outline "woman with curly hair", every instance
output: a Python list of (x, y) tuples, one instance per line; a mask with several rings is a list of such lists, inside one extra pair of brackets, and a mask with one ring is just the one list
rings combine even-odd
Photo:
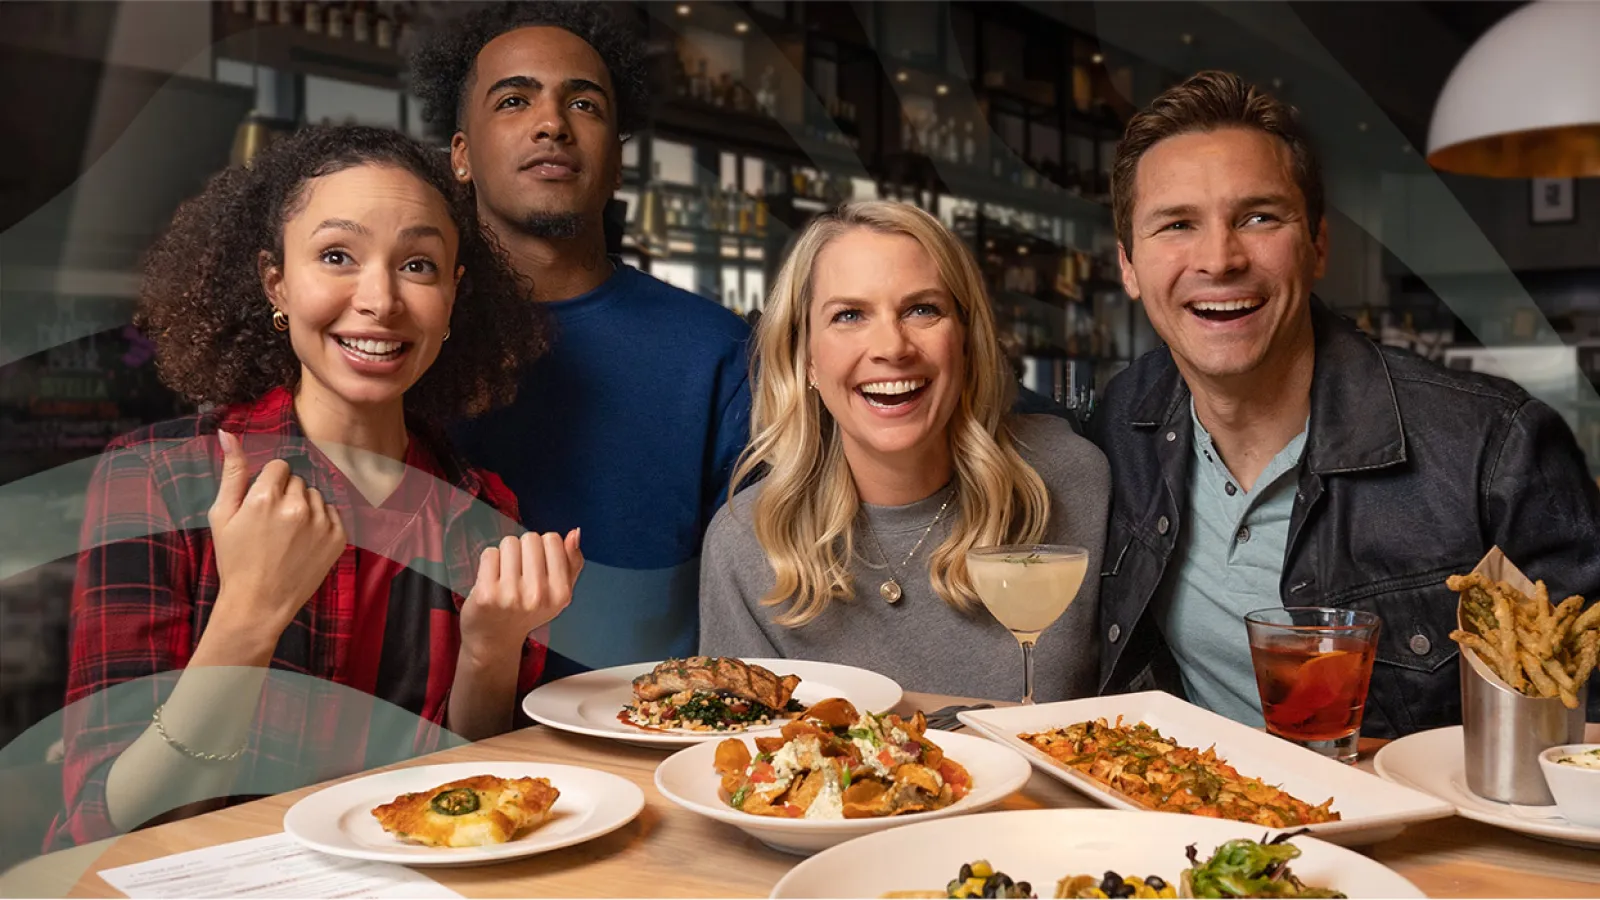
[[(474, 204), (453, 181), (445, 156), (384, 128), (311, 127), (270, 146), (249, 167), (226, 170), (183, 206), (148, 255), (136, 322), (155, 343), (162, 379), (206, 411), (128, 434), (108, 446), (91, 485), (74, 595), (66, 735), (65, 812), (54, 828), (54, 844), (99, 840), (185, 806), (259, 789), (285, 764), (309, 782), (437, 745), (440, 725), (474, 741), (509, 729), (516, 700), (539, 676), (546, 651), (534, 634), (565, 608), (583, 561), (576, 534), (520, 534), (515, 500), (496, 476), (462, 464), (442, 435), (445, 424), (510, 401), (520, 365), (545, 345), (532, 293), (480, 229)], [(374, 697), (413, 714), (411, 735), (370, 728)], [(279, 688), (284, 672), (343, 689), (310, 699)]]
[[(982, 608), (964, 561), (971, 547), (1042, 542), (1086, 547), (1091, 574), (1100, 572), (1109, 497), (1109, 470), (1104, 456), (1060, 417), (1010, 414), (1015, 381), (1008, 375), (979, 268), (961, 241), (928, 213), (907, 204), (876, 201), (847, 204), (812, 221), (779, 272), (757, 331), (752, 438), (733, 477), (736, 484), (763, 468), (763, 480), (735, 495), (712, 522), (704, 547), (701, 590), (702, 654), (800, 658), (869, 666), (915, 691), (1010, 699), (1023, 692), (1014, 672), (1015, 639)], [(1043, 642), (1037, 664), (1040, 701), (1093, 694), (1099, 661), (1094, 627), (1098, 580), (1092, 576)]]

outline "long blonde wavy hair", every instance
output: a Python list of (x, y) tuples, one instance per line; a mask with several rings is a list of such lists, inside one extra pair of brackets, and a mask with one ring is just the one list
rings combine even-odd
[(965, 381), (948, 426), (959, 504), (950, 535), (930, 554), (929, 573), (934, 591), (955, 609), (969, 613), (980, 605), (966, 568), (965, 551), (974, 547), (1039, 541), (1048, 525), (1049, 497), (1042, 479), (1018, 454), (1007, 416), (1016, 391), (999, 344), (993, 314), (978, 265), (966, 247), (934, 217), (914, 206), (888, 200), (850, 203), (813, 220), (798, 237), (773, 286), (757, 330), (751, 440), (737, 464), (731, 481), (736, 486), (765, 466), (762, 490), (753, 507), (754, 530), (775, 571), (775, 588), (761, 601), (766, 605), (794, 602), (775, 622), (795, 628), (815, 620), (834, 601), (854, 598), (851, 570), (860, 500), (835, 422), (816, 393), (807, 389), (809, 322), (814, 267), (820, 252), (834, 239), (857, 228), (910, 237), (928, 253), (953, 298), (965, 330)]

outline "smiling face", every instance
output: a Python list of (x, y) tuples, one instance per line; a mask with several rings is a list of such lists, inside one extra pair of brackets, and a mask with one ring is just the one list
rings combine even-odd
[(517, 29), (496, 37), (480, 50), (463, 99), (461, 129), (452, 140), (452, 167), (476, 185), (480, 206), (491, 224), (514, 228), (537, 237), (573, 237), (585, 226), (598, 227), (608, 199), (621, 182), (621, 149), (611, 76), (597, 52), (581, 38), (558, 27), (538, 26)]
[(283, 230), (283, 264), (263, 267), (263, 285), (273, 306), (288, 316), (291, 345), (302, 366), (300, 397), (346, 408), (397, 404), (434, 362), (448, 328), (458, 280), (458, 234), (442, 195), (409, 172), (392, 166), (362, 165), (307, 181)]
[(1295, 182), (1289, 149), (1281, 140), (1256, 129), (1226, 128), (1178, 135), (1156, 142), (1138, 162), (1133, 195), (1132, 246), (1121, 248), (1122, 278), (1129, 295), (1143, 302), (1153, 326), (1171, 350), (1184, 376), (1221, 379), (1245, 375), (1272, 377), (1278, 363), (1293, 357), (1312, 342), (1309, 299), (1313, 283), (1324, 273), (1327, 251), (1325, 226), (1307, 221), (1305, 198)]
[(816, 257), (808, 312), (808, 375), (840, 430), (846, 458), (858, 473), (868, 460), (898, 466), (923, 465), (949, 459), (949, 424), (965, 384), (965, 330), (956, 305), (931, 256), (911, 237), (854, 227), (830, 241)]

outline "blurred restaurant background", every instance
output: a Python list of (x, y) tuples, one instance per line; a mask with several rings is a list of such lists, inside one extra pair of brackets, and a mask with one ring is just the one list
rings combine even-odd
[[(625, 143), (626, 182), (615, 203), (614, 249), (630, 264), (754, 319), (793, 235), (816, 213), (849, 198), (897, 197), (937, 213), (979, 256), (1019, 382), (1087, 419), (1110, 377), (1157, 343), (1143, 310), (1121, 291), (1109, 204), (1110, 164), (1125, 121), (1160, 90), (1201, 68), (1233, 69), (1298, 105), (1325, 159), (1333, 256), (1318, 294), (1381, 340), (1457, 366), (1510, 376), (1567, 416), (1591, 460), (1600, 462), (1600, 183), (1600, 96), (1597, 54), (1545, 52), (1569, 25), (1526, 15), (1548, 5), (1595, 9), (1595, 4), (1488, 2), (814, 2), (696, 0), (613, 4), (647, 32), (656, 70), (654, 124)], [(0, 4), (0, 156), (0, 747), (60, 709), (65, 686), (66, 614), (85, 482), (104, 443), (132, 427), (189, 411), (158, 383), (149, 345), (130, 325), (138, 258), (178, 205), (217, 171), (301, 124), (351, 121), (397, 128), (427, 139), (402, 64), (422, 25), (450, 3), (325, 0), (134, 0)], [(1514, 35), (1495, 26), (1528, 17)]]

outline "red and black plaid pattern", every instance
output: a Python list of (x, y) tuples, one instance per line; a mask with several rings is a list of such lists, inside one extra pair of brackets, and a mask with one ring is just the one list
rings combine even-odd
[[(71, 611), (70, 671), (65, 720), (64, 813), (55, 821), (47, 850), (93, 841), (119, 833), (106, 814), (105, 779), (113, 760), (150, 726), (150, 713), (164, 701), (200, 639), (218, 594), (219, 578), (206, 516), (220, 480), (222, 453), (217, 431), (240, 435), (252, 478), (268, 461), (279, 457), (341, 513), (352, 542), (279, 640), (235, 787), (237, 797), (274, 793), (427, 752), (439, 747), (459, 648), (458, 614), (463, 595), (471, 590), (481, 550), (506, 535), (521, 533), (515, 497), (495, 475), (469, 468), (449, 453), (441, 434), (413, 429), (405, 479), (385, 506), (415, 504), (402, 529), (352, 528), (371, 507), (301, 432), (288, 390), (278, 389), (258, 401), (151, 426), (118, 439), (104, 451), (90, 486)], [(544, 664), (545, 647), (530, 636), (524, 649), (518, 696), (532, 688)]]

